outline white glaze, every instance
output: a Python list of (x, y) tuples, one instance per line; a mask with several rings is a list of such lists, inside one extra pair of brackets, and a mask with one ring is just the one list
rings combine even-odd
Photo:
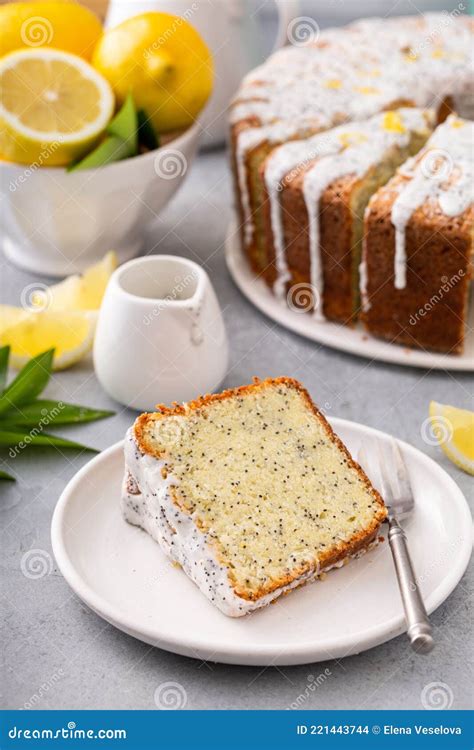
[[(127, 431), (125, 442), (125, 472), (122, 491), (121, 508), (125, 520), (145, 530), (159, 545), (165, 554), (173, 561), (179, 564), (207, 598), (225, 614), (232, 617), (240, 617), (268, 604), (282, 594), (307, 582), (334, 568), (343, 567), (345, 559), (321, 569), (318, 564), (302, 576), (253, 602), (244, 599), (236, 595), (228, 578), (228, 569), (218, 561), (215, 551), (206, 534), (199, 529), (193, 516), (183, 512), (172, 499), (171, 487), (178, 485), (178, 480), (170, 473), (164, 478), (162, 472), (167, 462), (142, 453), (138, 447), (133, 427)], [(355, 557), (367, 551), (362, 550)]]
[(359, 266), (359, 279), (360, 287), (361, 307), (363, 312), (368, 312), (370, 309), (370, 303), (367, 292), (368, 286), (368, 275), (367, 262), (364, 248), (361, 262)]
[(333, 135), (321, 134), (305, 140), (290, 142), (274, 150), (267, 162), (265, 168), (265, 182), (269, 197), (272, 229), (275, 252), (275, 263), (277, 274), (277, 278), (274, 285), (274, 294), (282, 300), (286, 294), (286, 285), (290, 278), (286, 257), (281, 210), (280, 196), (283, 180), (291, 170), (299, 166), (304, 167), (310, 161), (338, 149), (338, 141)]
[[(366, 19), (341, 29), (329, 29), (321, 33), (317, 44), (284, 48), (269, 58), (267, 62), (246, 76), (235, 99), (230, 118), (232, 123), (251, 120), (253, 131), (272, 125), (271, 135), (252, 133), (252, 148), (265, 140), (276, 144), (293, 135), (280, 138), (276, 124), (283, 125), (299, 134), (309, 129), (315, 132), (334, 127), (340, 123), (369, 117), (397, 102), (406, 100), (418, 107), (437, 106), (447, 95), (453, 99), (460, 114), (469, 117), (473, 111), (472, 96), (474, 81), (470, 69), (472, 38), (468, 17), (445, 13), (431, 13), (424, 16), (389, 19)], [(245, 173), (246, 139), (243, 129), (237, 137), (237, 151), (240, 164), (239, 191), (244, 211), (246, 244), (251, 244), (254, 229), (249, 207), (249, 198)]]
[[(427, 136), (434, 117), (432, 112), (413, 108), (404, 108), (392, 113), (380, 113), (367, 120), (340, 126), (329, 131), (303, 140), (290, 142), (275, 149), (265, 164), (265, 182), (269, 197), (277, 276), (274, 288), (274, 294), (282, 300), (285, 296), (287, 283), (290, 278), (287, 264), (280, 199), (282, 182), (285, 177), (292, 177), (304, 170), (303, 191), (308, 217), (311, 285), (316, 300), (322, 300), (323, 283), (319, 220), (321, 198), (325, 190), (336, 180), (344, 176), (362, 177), (372, 167), (383, 159), (392, 149), (406, 147), (414, 131)], [(324, 319), (321, 303), (315, 307), (314, 315), (319, 319)], [(397, 128), (392, 127), (394, 117)]]
[[(158, 543), (165, 554), (180, 565), (186, 573), (207, 597), (226, 614), (230, 616), (240, 616), (251, 610), (246, 606), (253, 604), (237, 597), (231, 587), (227, 575), (227, 571), (217, 560), (213, 548), (208, 544), (206, 536), (196, 525), (192, 517), (179, 509), (172, 499), (170, 488), (179, 484), (170, 472), (164, 479), (161, 471), (166, 467), (165, 462), (140, 452), (136, 442), (132, 427), (126, 434), (125, 447), (125, 457), (126, 471), (122, 499), (122, 512), (127, 521), (144, 529)], [(128, 479), (128, 472), (135, 486), (134, 492), (129, 492)]]
[[(395, 229), (394, 285), (396, 289), (404, 289), (406, 285), (407, 265), (406, 250), (406, 228), (414, 212), (427, 202), (436, 203), (443, 214), (450, 217), (462, 214), (474, 200), (473, 148), (474, 140), (474, 123), (462, 120), (451, 114), (446, 121), (436, 129), (423, 150), (418, 155), (407, 162), (398, 173), (408, 178), (401, 186), (391, 211), (391, 221)], [(441, 160), (441, 167), (438, 177), (433, 168), (435, 159)]]
[(287, 123), (278, 123), (276, 124), (263, 127), (246, 129), (239, 136), (237, 140), (236, 157), (237, 176), (242, 209), (244, 220), (244, 241), (247, 246), (252, 241), (254, 228), (249, 199), (249, 194), (247, 182), (246, 157), (250, 151), (266, 141), (272, 143), (284, 140), (286, 138), (290, 138), (295, 135), (297, 131), (294, 125)]
[[(359, 287), (361, 307), (363, 312), (367, 312), (371, 309), (371, 304), (368, 292), (368, 284), (369, 280), (368, 275), (367, 250), (366, 234), (364, 233), (362, 247), (361, 262), (359, 266)], [(364, 214), (364, 226), (367, 226), (367, 222), (370, 212), (370, 201), (366, 208)]]

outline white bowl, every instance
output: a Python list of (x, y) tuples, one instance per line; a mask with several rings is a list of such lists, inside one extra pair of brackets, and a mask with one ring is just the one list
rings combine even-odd
[(0, 162), (0, 237), (5, 255), (16, 265), (36, 273), (58, 276), (81, 272), (111, 249), (115, 250), (120, 262), (130, 259), (138, 253), (142, 247), (146, 225), (157, 216), (182, 183), (197, 149), (201, 128), (198, 120), (180, 136), (151, 152), (97, 168), (69, 173), (63, 168), (47, 168)]

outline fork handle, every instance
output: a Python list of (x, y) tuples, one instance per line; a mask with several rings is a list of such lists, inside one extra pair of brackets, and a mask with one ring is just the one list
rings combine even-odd
[(395, 567), (407, 625), (407, 634), (413, 649), (418, 653), (425, 654), (430, 652), (434, 645), (432, 630), (416, 580), (408, 549), (405, 533), (396, 519), (392, 517), (389, 521), (389, 527), (388, 538)]

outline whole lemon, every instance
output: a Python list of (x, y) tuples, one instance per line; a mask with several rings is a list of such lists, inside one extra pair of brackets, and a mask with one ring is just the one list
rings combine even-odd
[(145, 110), (156, 130), (162, 133), (186, 127), (192, 123), (205, 104), (212, 90), (213, 66), (211, 53), (198, 32), (183, 18), (166, 13), (150, 12), (127, 19), (116, 27), (104, 33), (95, 50), (92, 62), (98, 71), (109, 81), (119, 103), (123, 102), (128, 94), (132, 94), (137, 108)]
[(35, 48), (45, 46), (51, 47), (73, 53), (87, 60), (91, 59), (93, 51), (102, 33), (102, 27), (100, 21), (94, 13), (76, 3), (65, 0), (51, 0), (43, 2), (13, 2), (0, 6), (0, 57), (17, 49), (26, 47)]

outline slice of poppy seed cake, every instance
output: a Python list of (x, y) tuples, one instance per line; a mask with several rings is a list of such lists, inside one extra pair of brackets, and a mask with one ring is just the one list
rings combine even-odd
[(298, 381), (284, 378), (269, 379), (169, 408), (159, 405), (157, 413), (141, 414), (126, 436), (126, 468), (122, 506), (126, 520), (147, 530), (171, 559), (177, 562), (210, 600), (227, 615), (237, 617), (265, 605), (282, 594), (365, 550), (374, 540), (387, 512), (383, 501)]

